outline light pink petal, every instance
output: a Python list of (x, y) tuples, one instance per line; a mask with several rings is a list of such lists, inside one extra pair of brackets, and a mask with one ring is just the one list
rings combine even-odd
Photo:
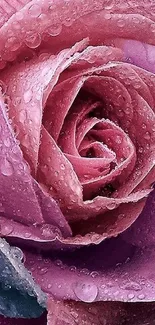
[(14, 128), (17, 133), (17, 138), (19, 139), (22, 150), (34, 173), (36, 172), (40, 137), (40, 133), (44, 103), (45, 103), (48, 96), (58, 79), (60, 74), (70, 63), (70, 57), (84, 46), (85, 46), (85, 41), (77, 44), (71, 49), (62, 51), (55, 57), (49, 55), (49, 58), (42, 56), (33, 60), (15, 65), (10, 69), (2, 74), (1, 78), (6, 85), (7, 83), (7, 88), (6, 95), (9, 96), (10, 101), (9, 106), (9, 117), (12, 119)]
[(61, 206), (67, 206), (69, 202), (73, 204), (73, 206), (78, 204), (82, 199), (82, 188), (80, 183), (71, 164), (59, 148), (54, 140), (45, 129), (43, 126), (42, 131), (41, 144), (40, 146), (39, 155), (38, 178), (41, 183), (45, 183), (48, 187), (51, 195), (58, 200)]
[[(101, 73), (105, 75), (112, 77), (117, 78), (117, 82), (121, 83), (128, 93), (130, 100), (127, 105), (125, 111), (123, 104), (124, 98), (118, 94), (118, 101), (120, 101), (120, 104), (115, 101), (113, 95), (114, 94), (110, 95), (110, 101), (112, 98), (112, 103), (113, 107), (107, 105), (108, 111), (107, 109), (108, 118), (116, 123), (117, 122), (120, 126), (124, 130), (128, 133), (130, 138), (134, 144), (136, 148), (137, 158), (136, 168), (132, 174), (125, 191), (132, 191), (147, 175), (154, 165), (154, 154), (155, 150), (154, 147), (155, 143), (154, 139), (155, 135), (155, 131), (154, 127), (155, 121), (155, 115), (152, 110), (152, 104), (154, 108), (154, 102), (149, 90), (149, 89), (139, 77), (139, 81), (137, 80), (137, 76), (131, 70), (129, 75), (130, 64), (128, 67), (126, 64), (117, 64), (103, 69)], [(104, 92), (104, 85), (100, 88), (97, 84), (92, 82), (91, 89), (99, 96), (104, 99), (103, 93), (101, 93), (101, 88)], [(92, 80), (95, 77), (91, 77)], [(109, 95), (107, 99), (109, 101)], [(123, 91), (124, 96), (125, 91)]]
[(36, 223), (43, 223), (43, 218), (33, 186), (33, 182), (31, 177), (29, 168), (26, 162), (24, 161), (23, 156), (10, 124), (9, 125), (8, 117), (6, 112), (6, 108), (3, 101), (4, 99), (0, 94), (0, 171), (1, 175), (0, 190), (0, 211), (7, 218), (12, 218), (25, 224)]
[[(4, 67), (5, 61), (9, 60), (12, 55), (11, 50), (15, 45), (17, 49), (15, 55), (19, 52), (24, 45), (34, 48), (38, 47), (41, 43), (42, 35), (49, 34), (49, 36), (46, 40), (48, 47), (58, 50), (74, 44), (76, 41), (81, 39), (86, 36), (89, 36), (91, 44), (103, 44), (103, 41), (107, 38), (114, 38), (116, 37), (130, 39), (145, 41), (154, 44), (154, 18), (151, 13), (152, 2), (148, 4), (145, 9), (145, 17), (144, 14), (144, 7), (139, 5), (137, 1), (135, 2), (131, 1), (127, 4), (120, 2), (116, 2), (112, 3), (110, 11), (108, 6), (105, 5), (102, 0), (95, 2), (92, 0), (86, 0), (84, 6), (82, 2), (75, 5), (73, 0), (71, 1), (69, 6), (64, 0), (60, 0), (55, 3), (48, 0), (37, 0), (37, 10), (32, 7), (36, 4), (36, 0), (33, 0), (17, 13), (9, 19), (8, 24), (4, 24), (0, 31), (0, 37), (1, 43), (0, 48), (0, 52), (2, 59), (1, 63), (2, 63)], [(121, 15), (120, 12), (120, 5), (121, 7)]]
[(47, 101), (47, 102), (43, 118), (43, 123), (48, 132), (52, 135), (56, 142), (58, 138), (58, 137), (66, 116), (79, 91), (83, 84), (83, 77), (78, 77), (80, 78), (76, 78), (64, 81), (65, 82), (61, 83), (54, 88)]
[(78, 59), (75, 59), (72, 63), (70, 67), (65, 71), (64, 72), (60, 78), (60, 81), (71, 78), (74, 76), (80, 75), (84, 75), (90, 71), (88, 70), (92, 70), (92, 66), (94, 70), (100, 66), (102, 66), (107, 63), (113, 61), (122, 61), (123, 59), (123, 52), (119, 49), (121, 48), (117, 48), (110, 46), (88, 46), (81, 54)]

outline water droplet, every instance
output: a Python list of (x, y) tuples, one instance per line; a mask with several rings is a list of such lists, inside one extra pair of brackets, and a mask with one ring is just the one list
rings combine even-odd
[(5, 158), (1, 161), (1, 163), (0, 167), (1, 173), (5, 176), (11, 176), (13, 173), (13, 168), (10, 162)]
[(120, 285), (120, 288), (125, 290), (129, 290), (140, 291), (142, 289), (140, 284), (136, 282), (131, 282), (133, 281), (129, 282), (128, 282)]
[(10, 37), (9, 39), (8, 37), (6, 44), (5, 42), (5, 47), (8, 48), (10, 48), (11, 51), (15, 51), (20, 48), (21, 43), (18, 39), (14, 37)]
[(115, 142), (119, 144), (123, 143), (122, 142), (122, 140), (121, 136), (117, 135), (115, 139)]
[(95, 271), (92, 271), (90, 274), (90, 276), (94, 278), (100, 275), (99, 274), (99, 273)]
[(62, 29), (62, 26), (59, 24), (55, 24), (51, 25), (48, 29), (48, 34), (52, 36), (56, 36), (60, 34)]
[(63, 164), (61, 164), (60, 167), (62, 170), (65, 170), (65, 165)]
[(106, 20), (110, 20), (112, 16), (110, 13), (106, 13), (104, 16), (104, 17)]
[(33, 91), (29, 90), (25, 92), (23, 96), (24, 98), (25, 103), (29, 103), (31, 101), (32, 97), (32, 92)]
[(25, 43), (28, 47), (33, 48), (35, 48), (39, 46), (41, 42), (41, 38), (40, 34), (28, 34), (26, 38)]
[(67, 17), (69, 18), (66, 18), (63, 22), (64, 25), (68, 27), (72, 25), (73, 23), (73, 19), (71, 17)]
[(33, 4), (28, 10), (29, 12), (32, 17), (38, 17), (41, 13), (41, 7), (39, 5), (35, 4)]
[(20, 104), (21, 100), (21, 98), (19, 97), (17, 97), (13, 99), (12, 102), (14, 106), (18, 106)]
[(138, 151), (141, 153), (143, 153), (144, 150), (143, 147), (139, 147)]
[(10, 139), (9, 138), (5, 138), (3, 142), (6, 147), (10, 147), (11, 143)]
[(144, 135), (144, 139), (149, 140), (150, 140), (150, 133), (148, 132), (147, 131)]
[(2, 234), (4, 235), (8, 235), (12, 233), (13, 231), (14, 230), (12, 225), (7, 225), (3, 227), (2, 230)]
[(106, 209), (112, 210), (116, 208), (116, 205), (113, 201), (112, 203), (108, 203), (106, 207), (108, 208)]
[(63, 264), (64, 263), (60, 260), (56, 260), (55, 263), (56, 265), (61, 267)]
[(90, 273), (90, 271), (86, 268), (82, 268), (84, 269), (80, 269), (80, 273), (87, 275), (91, 274)]
[(77, 268), (75, 267), (77, 266), (71, 266), (70, 269), (71, 272), (75, 272)]
[(145, 295), (144, 294), (140, 294), (139, 296), (138, 294), (138, 299), (142, 300), (145, 299)]
[(25, 238), (30, 238), (31, 237), (31, 233), (27, 232), (25, 232), (24, 235)]
[(121, 19), (120, 18), (117, 22), (117, 25), (120, 27), (124, 27), (125, 25), (125, 20)]
[(135, 296), (135, 295), (131, 293), (132, 294), (128, 294), (128, 299), (130, 300), (134, 298)]
[(56, 227), (52, 225), (48, 224), (46, 224), (42, 226), (40, 230), (41, 230), (42, 237), (43, 236), (47, 238), (49, 237), (52, 238), (50, 237), (55, 238), (56, 236), (60, 236), (62, 235), (60, 230)]
[(146, 129), (146, 124), (144, 123), (142, 123), (142, 128), (145, 129)]
[(47, 286), (48, 289), (51, 289), (52, 285), (52, 284), (49, 283)]
[(42, 275), (47, 273), (48, 272), (48, 268), (41, 268), (39, 272), (41, 275), (42, 273)]
[(98, 289), (96, 285), (94, 284), (84, 283), (80, 282), (82, 283), (75, 283), (74, 286), (74, 291), (77, 297), (78, 298), (82, 301), (85, 302), (90, 303), (94, 301), (95, 301), (96, 298), (98, 293)]
[(17, 247), (12, 247), (11, 249), (11, 253), (14, 257), (19, 259), (22, 260), (23, 258), (23, 253), (21, 249)]

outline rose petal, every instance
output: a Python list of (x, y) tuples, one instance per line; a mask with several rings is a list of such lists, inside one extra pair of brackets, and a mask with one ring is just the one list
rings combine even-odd
[(116, 39), (115, 44), (121, 44), (121, 49), (123, 50), (125, 58), (125, 60), (130, 62), (137, 66), (147, 70), (153, 73), (155, 73), (155, 66), (154, 68), (155, 60), (155, 46), (153, 45), (147, 44), (143, 42), (132, 40), (122, 40), (122, 43), (119, 39), (118, 43), (117, 40)]
[(54, 299), (66, 300), (71, 299), (91, 303), (97, 301), (105, 301), (109, 300), (116, 301), (141, 302), (155, 301), (154, 268), (155, 260), (154, 247), (142, 249), (142, 250), (126, 243), (119, 238), (117, 238), (106, 242), (98, 246), (94, 246), (77, 251), (73, 253), (55, 254), (49, 258), (26, 253), (26, 265), (33, 275), (36, 280), (44, 291), (52, 295)]
[(87, 41), (82, 41), (70, 49), (61, 51), (55, 58), (49, 54), (49, 58), (42, 56), (26, 62), (19, 63), (8, 69), (8, 70), (1, 74), (1, 79), (7, 86), (6, 95), (10, 97), (11, 102), (9, 104), (9, 116), (13, 122), (13, 126), (17, 133), (17, 138), (18, 138), (25, 157), (29, 163), (34, 174), (36, 173), (40, 137), (40, 133), (44, 104), (59, 77), (60, 73), (70, 64), (73, 59), (71, 56), (77, 51), (83, 49)]
[(131, 303), (129, 304), (117, 302), (105, 302), (87, 303), (68, 301), (55, 301), (49, 298), (48, 307), (48, 315), (47, 317), (48, 321), (48, 325), (53, 324), (53, 319), (59, 322), (59, 325), (71, 325), (75, 324), (79, 325), (85, 322), (85, 325), (90, 325), (94, 323), (96, 325), (102, 325), (106, 324), (111, 325), (140, 325), (144, 324), (151, 325), (153, 324), (155, 319), (154, 315), (155, 305), (154, 303)]
[[(85, 1), (85, 6), (81, 3), (74, 5), (74, 0), (71, 1), (70, 6), (62, 0), (58, 0), (56, 4), (46, 0), (43, 1), (39, 0), (37, 3), (38, 7), (37, 11), (30, 9), (36, 4), (33, 0), (17, 13), (9, 19), (8, 24), (4, 24), (0, 31), (1, 47), (2, 64), (12, 56), (11, 49), (18, 43), (17, 49), (20, 50), (24, 42), (29, 46), (34, 48), (40, 46), (42, 35), (45, 32), (50, 34), (48, 41), (47, 39), (48, 47), (52, 47), (54, 44), (54, 48), (58, 50), (66, 47), (66, 39), (69, 46), (78, 40), (86, 36), (84, 35), (90, 36), (91, 44), (101, 44), (106, 38), (115, 37), (139, 40), (149, 42), (154, 44), (154, 18), (151, 13), (154, 11), (154, 5), (151, 1), (145, 8), (145, 18), (144, 15), (144, 6), (140, 6), (138, 1), (131, 1), (127, 4), (118, 3), (116, 1), (111, 4), (111, 10), (109, 13), (109, 7), (104, 5), (102, 0), (96, 2), (89, 0)], [(30, 30), (32, 35), (30, 37), (28, 42), (25, 41), (29, 36)], [(18, 28), (16, 28), (18, 22), (20, 26), (20, 34)], [(10, 40), (10, 32), (11, 30), (13, 39)], [(49, 40), (51, 40), (50, 45)]]
[(65, 302), (61, 301), (56, 301), (49, 298), (48, 305), (48, 314), (47, 319), (48, 321), (47, 325), (53, 325), (53, 322), (59, 323), (59, 325), (65, 325), (82, 324), (82, 322), (85, 322), (85, 325), (90, 325), (94, 323), (95, 325), (106, 324), (105, 321), (109, 325), (120, 324), (120, 317), (124, 315), (123, 307), (118, 303), (98, 303), (92, 304), (82, 303), (70, 301)]
[(29, 169), (23, 158), (22, 153), (19, 147), (16, 139), (13, 133), (11, 126), (8, 121), (8, 118), (6, 114), (6, 108), (3, 101), (2, 94), (0, 97), (0, 119), (1, 123), (0, 130), (0, 138), (1, 142), (0, 149), (0, 170), (1, 174), (0, 191), (1, 195), (0, 202), (0, 210), (8, 219), (13, 218), (18, 221), (26, 224), (35, 223), (42, 223), (43, 219), (42, 215), (32, 184), (32, 180)]
[(150, 195), (142, 212), (139, 217), (127, 231), (122, 234), (122, 238), (126, 241), (131, 243), (134, 245), (142, 247), (154, 245), (155, 241), (155, 231), (154, 227), (155, 209), (155, 189)]
[(48, 187), (52, 196), (58, 200), (60, 199), (60, 205), (64, 206), (68, 205), (71, 200), (74, 206), (76, 202), (76, 204), (82, 200), (82, 189), (79, 181), (76, 175), (72, 166), (68, 160), (64, 155), (57, 145), (54, 140), (45, 129), (43, 126), (42, 131), (42, 136), (39, 155), (38, 178), (40, 182), (44, 182)]
[(67, 80), (59, 85), (56, 85), (56, 86), (53, 90), (47, 101), (47, 104), (43, 118), (43, 123), (48, 132), (51, 134), (55, 141), (57, 141), (61, 129), (65, 118), (83, 83), (83, 78), (79, 77), (81, 78), (76, 78), (71, 80)]

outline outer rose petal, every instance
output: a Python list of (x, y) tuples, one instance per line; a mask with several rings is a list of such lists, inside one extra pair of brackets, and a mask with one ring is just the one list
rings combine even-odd
[(68, 45), (74, 44), (78, 40), (86, 36), (90, 36), (91, 44), (101, 44), (107, 38), (121, 37), (123, 38), (140, 40), (155, 44), (154, 37), (154, 18), (152, 14), (154, 11), (154, 2), (151, 0), (145, 10), (145, 17), (143, 16), (144, 12), (144, 6), (133, 0), (125, 4), (121, 0), (112, 2), (110, 2), (110, 10), (109, 7), (109, 3), (101, 0), (95, 2), (92, 0), (86, 0), (84, 6), (82, 2), (78, 3), (70, 0), (70, 5), (63, 0), (60, 0), (55, 3), (49, 0), (39, 1), (37, 2), (38, 10), (36, 11), (31, 9), (35, 2), (35, 0), (33, 0), (17, 13), (9, 19), (8, 24), (4, 24), (0, 31), (0, 37), (1, 43), (0, 50), (2, 59), (1, 64), (3, 67), (6, 61), (14, 59), (25, 43), (29, 47), (35, 48), (39, 46), (41, 42), (42, 34), (45, 32), (50, 34), (49, 39), (47, 39), (47, 47), (53, 47), (58, 50), (66, 47), (66, 40)]
[(150, 195), (144, 208), (141, 214), (135, 222), (127, 231), (122, 234), (122, 238), (126, 241), (131, 243), (132, 244), (140, 247), (151, 246), (155, 244), (155, 189)]
[(108, 300), (117, 301), (140, 302), (155, 301), (155, 280), (154, 271), (155, 259), (154, 246), (149, 248), (141, 249), (135, 246), (129, 244), (120, 238), (117, 238), (103, 243), (99, 245), (86, 248), (69, 253), (55, 253), (49, 258), (27, 252), (25, 253), (26, 259), (25, 265), (32, 273), (37, 282), (45, 292), (51, 294), (53, 298), (60, 300), (67, 300), (69, 299), (91, 303), (97, 301), (106, 301)]
[(106, 324), (111, 325), (121, 325), (120, 321), (123, 317), (125, 313), (123, 309), (123, 305), (118, 303), (101, 303), (89, 304), (79, 303), (70, 301), (66, 302), (50, 300), (49, 298), (48, 307), (47, 325), (59, 324), (60, 325), (80, 325), (84, 322), (85, 325), (102, 325)]
[(85, 325), (121, 325), (143, 325), (141, 324), (153, 325), (155, 318), (154, 314), (155, 312), (155, 303), (132, 303), (128, 304), (115, 302), (106, 302), (91, 303), (91, 304), (69, 301), (65, 302), (59, 301), (54, 301), (49, 299), (48, 308), (49, 312), (47, 317), (48, 325), (53, 325), (53, 321), (57, 321), (59, 325), (80, 325), (84, 322)]

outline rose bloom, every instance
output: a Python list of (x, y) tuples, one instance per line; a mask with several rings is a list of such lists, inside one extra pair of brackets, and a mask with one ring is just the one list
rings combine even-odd
[(155, 212), (155, 193), (153, 189), (155, 178), (155, 9), (154, 0), (23, 0), (0, 0), (0, 234), (8, 243), (1, 239), (0, 248), (0, 271), (0, 314), (0, 325), (46, 325), (72, 325), (76, 324), (95, 325), (155, 325)]

